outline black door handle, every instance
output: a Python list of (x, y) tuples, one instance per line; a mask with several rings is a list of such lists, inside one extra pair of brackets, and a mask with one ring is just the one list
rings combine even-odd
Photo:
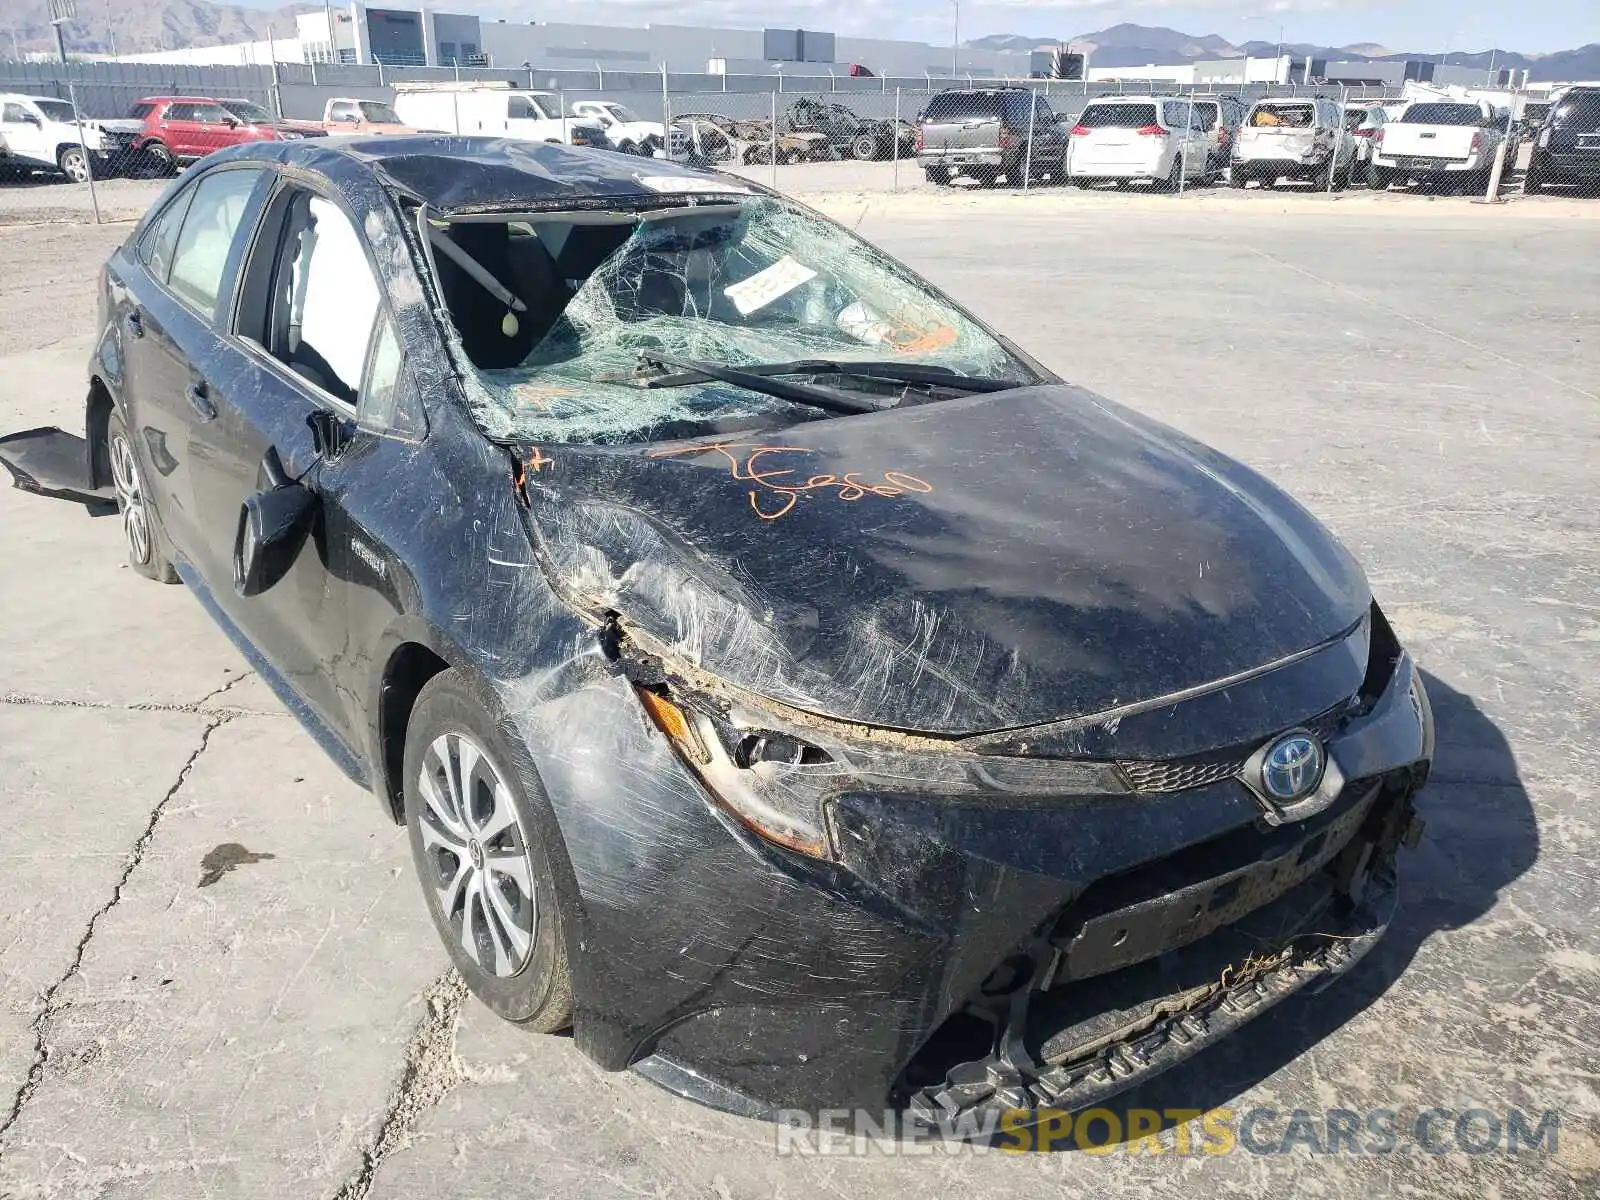
[(124, 325), (129, 336), (133, 338), (140, 338), (144, 336), (144, 330), (141, 317), (137, 311), (130, 311), (124, 315)]
[(218, 415), (216, 406), (209, 397), (206, 383), (201, 379), (190, 384), (186, 391), (186, 397), (194, 410), (202, 421), (210, 421)]

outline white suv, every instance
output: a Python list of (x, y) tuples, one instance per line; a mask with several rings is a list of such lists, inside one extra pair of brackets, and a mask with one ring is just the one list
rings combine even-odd
[(1341, 189), (1349, 184), (1358, 157), (1356, 137), (1348, 130), (1343, 108), (1338, 102), (1320, 98), (1277, 99), (1258, 100), (1251, 108), (1235, 144), (1230, 168), (1233, 185), (1242, 189), (1252, 178), (1271, 188), (1282, 178), (1310, 181), (1314, 190)]
[(1114, 181), (1120, 186), (1142, 178), (1165, 190), (1178, 190), (1181, 179), (1203, 180), (1208, 174), (1209, 137), (1202, 120), (1189, 100), (1164, 97), (1121, 97), (1094, 100), (1086, 106), (1069, 136), (1068, 177), (1081, 188), (1103, 181)]
[(135, 121), (82, 118), (81, 132), (71, 104), (61, 99), (13, 93), (0, 93), (0, 141), (9, 151), (8, 165), (17, 170), (42, 169), (59, 172), (75, 182), (86, 182), (92, 170), (97, 177), (131, 166), (137, 157), (131, 150), (141, 125)]

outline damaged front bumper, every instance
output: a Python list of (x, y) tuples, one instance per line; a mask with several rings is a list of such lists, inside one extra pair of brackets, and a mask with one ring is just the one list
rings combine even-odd
[(978, 799), (879, 786), (841, 793), (830, 802), (828, 854), (777, 844), (719, 804), (700, 775), (640, 713), (633, 683), (613, 676), (530, 714), (523, 727), (572, 857), (584, 953), (574, 956), (577, 1043), (605, 1067), (632, 1068), (682, 1096), (756, 1118), (794, 1109), (893, 1107), (934, 1126), (983, 1108), (1079, 1107), (1096, 1102), (1180, 1061), (1296, 991), (1319, 986), (1351, 967), (1382, 934), (1396, 895), (1396, 851), (1421, 831), (1411, 804), (1432, 759), (1432, 716), (1412, 661), (1398, 650), (1365, 704), (1324, 733), (1338, 793), (1309, 817), (1274, 825), (1237, 776), (1181, 778), (1177, 790)]

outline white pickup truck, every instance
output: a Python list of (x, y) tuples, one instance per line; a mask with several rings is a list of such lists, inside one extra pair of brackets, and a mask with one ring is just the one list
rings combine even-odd
[(675, 127), (669, 129), (661, 123), (645, 120), (625, 105), (608, 100), (582, 100), (570, 104), (574, 116), (598, 121), (604, 129), (612, 149), (625, 153), (683, 161), (689, 158), (690, 139), (686, 132)]
[(1398, 181), (1454, 182), (1470, 193), (1486, 190), (1497, 152), (1506, 135), (1506, 114), (1484, 101), (1447, 101), (1425, 100), (1413, 102), (1374, 134), (1369, 179), (1372, 188), (1381, 190)]

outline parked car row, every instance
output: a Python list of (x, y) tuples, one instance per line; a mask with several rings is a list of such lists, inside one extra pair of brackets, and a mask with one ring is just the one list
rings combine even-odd
[(121, 119), (77, 118), (68, 100), (0, 93), (0, 177), (46, 171), (81, 183), (92, 175), (165, 175), (229, 145), (329, 136), (449, 132), (596, 147), (703, 167), (898, 157), (916, 160), (931, 183), (945, 186), (963, 177), (984, 185), (1029, 181), (1124, 187), (1143, 182), (1161, 191), (1226, 181), (1236, 188), (1294, 182), (1333, 192), (1362, 182), (1378, 190), (1414, 182), (1473, 193), (1485, 192), (1502, 145), (1508, 171), (1525, 141), (1534, 142), (1523, 190), (1530, 195), (1561, 184), (1600, 186), (1600, 87), (1570, 87), (1543, 105), (1525, 105), (1520, 120), (1484, 101), (1444, 99), (1343, 103), (1323, 97), (1267, 98), (1249, 104), (1232, 95), (1118, 96), (1092, 100), (1074, 115), (1055, 110), (1048, 96), (1023, 87), (958, 87), (937, 93), (913, 122), (868, 118), (835, 101), (801, 96), (771, 118), (741, 119), (713, 112), (678, 114), (668, 122), (648, 120), (624, 104), (603, 98), (567, 102), (558, 93), (501, 87), (400, 84), (394, 102), (344, 97), (329, 99), (320, 120), (283, 120), (249, 99), (151, 95), (136, 102)]
[[(1020, 87), (950, 89), (935, 96), (916, 122), (916, 158), (930, 183), (943, 186), (962, 176), (984, 185), (1044, 180), (1080, 185), (1150, 183), (1155, 189), (1175, 191), (1190, 183), (1229, 182), (1234, 188), (1301, 181), (1315, 190), (1339, 190), (1362, 182), (1377, 190), (1414, 182), (1476, 193), (1485, 192), (1503, 145), (1506, 170), (1514, 169), (1523, 134), (1508, 112), (1483, 101), (1419, 100), (1403, 104), (1343, 103), (1327, 98), (1268, 98), (1248, 105), (1233, 95), (1109, 97), (1091, 101), (1075, 118), (1057, 114), (1046, 98)], [(1533, 194), (1556, 182), (1600, 183), (1600, 88), (1578, 88), (1559, 93), (1538, 130), (1524, 191)]]

